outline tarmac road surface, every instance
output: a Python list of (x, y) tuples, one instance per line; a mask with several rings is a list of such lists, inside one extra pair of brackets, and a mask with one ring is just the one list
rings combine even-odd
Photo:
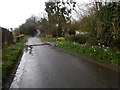
[(26, 47), (23, 52), (22, 58), (13, 81), (10, 87), (11, 88), (113, 88), (118, 87), (118, 73), (115, 71), (108, 69), (96, 64), (92, 63), (89, 62), (76, 57), (63, 52), (58, 49), (57, 47), (48, 45), (41, 45), (39, 44), (43, 44), (39, 38), (35, 37), (30, 37), (26, 43), (28, 46), (31, 45), (31, 47)]

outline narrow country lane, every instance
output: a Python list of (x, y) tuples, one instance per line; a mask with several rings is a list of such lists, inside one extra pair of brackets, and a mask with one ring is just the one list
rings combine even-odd
[[(95, 64), (89, 62), (68, 54), (61, 51), (56, 47), (48, 45), (44, 45), (40, 46), (36, 46), (26, 47), (24, 50), (21, 60), (20, 64), (17, 71), (14, 79), (12, 83), (10, 88), (108, 88), (117, 87), (118, 85), (118, 73), (115, 71), (113, 71)], [(36, 37), (32, 37), (30, 38), (29, 38), (26, 44), (29, 45), (33, 45), (45, 43), (38, 40), (40, 39)]]

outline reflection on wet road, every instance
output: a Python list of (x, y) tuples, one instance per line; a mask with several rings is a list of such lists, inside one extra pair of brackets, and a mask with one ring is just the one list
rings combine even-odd
[(86, 61), (65, 53), (61, 51), (56, 47), (50, 45), (40, 41), (37, 37), (31, 37), (33, 38), (29, 38), (26, 44), (26, 46), (23, 53), (20, 64), (17, 71), (14, 79), (11, 85), (11, 88), (102, 88), (113, 87), (117, 87), (118, 83), (118, 73), (116, 72), (100, 66)]
[(32, 52), (32, 48), (34, 47), (30, 46), (32, 47), (28, 47), (26, 46), (24, 50), (26, 53), (29, 52), (29, 54), (33, 55)]

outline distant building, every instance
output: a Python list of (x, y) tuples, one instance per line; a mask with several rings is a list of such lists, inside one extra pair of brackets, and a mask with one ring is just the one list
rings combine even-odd
[(84, 32), (76, 31), (76, 35), (83, 34), (87, 34), (87, 32)]

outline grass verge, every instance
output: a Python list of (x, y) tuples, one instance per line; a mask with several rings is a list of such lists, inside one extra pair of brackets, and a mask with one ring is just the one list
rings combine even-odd
[(57, 40), (57, 38), (53, 37), (55, 38), (51, 37), (41, 37), (39, 38), (43, 41), (54, 42), (58, 41)]
[(26, 41), (28, 37), (24, 37), (26, 38), (23, 38), (18, 42), (16, 44), (12, 45), (7, 48), (4, 48), (2, 51), (2, 82), (3, 80), (2, 84), (4, 85), (9, 78), (10, 76), (11, 71), (15, 65), (18, 60), (19, 57), (23, 49), (23, 45)]
[(60, 41), (62, 42), (58, 42), (57, 45), (58, 46), (68, 50), (76, 52), (84, 55), (89, 56), (101, 62), (103, 62), (114, 65), (114, 66), (118, 66), (118, 65), (120, 61), (120, 51), (115, 51), (109, 48), (102, 48), (98, 46), (92, 46), (85, 44), (80, 44), (75, 42), (65, 41)]
[(120, 51), (116, 51), (111, 49), (108, 47), (93, 46), (91, 46), (87, 44), (80, 44), (75, 42), (67, 41), (58, 41), (56, 39), (57, 38), (48, 38), (42, 37), (42, 40), (45, 41), (52, 42), (50, 41), (55, 42), (56, 42), (57, 41), (57, 42), (57, 46), (61, 47), (68, 50), (79, 53), (83, 55), (89, 56), (101, 62), (107, 63), (108, 64), (112, 64), (114, 66), (118, 66), (118, 65), (120, 61)]

